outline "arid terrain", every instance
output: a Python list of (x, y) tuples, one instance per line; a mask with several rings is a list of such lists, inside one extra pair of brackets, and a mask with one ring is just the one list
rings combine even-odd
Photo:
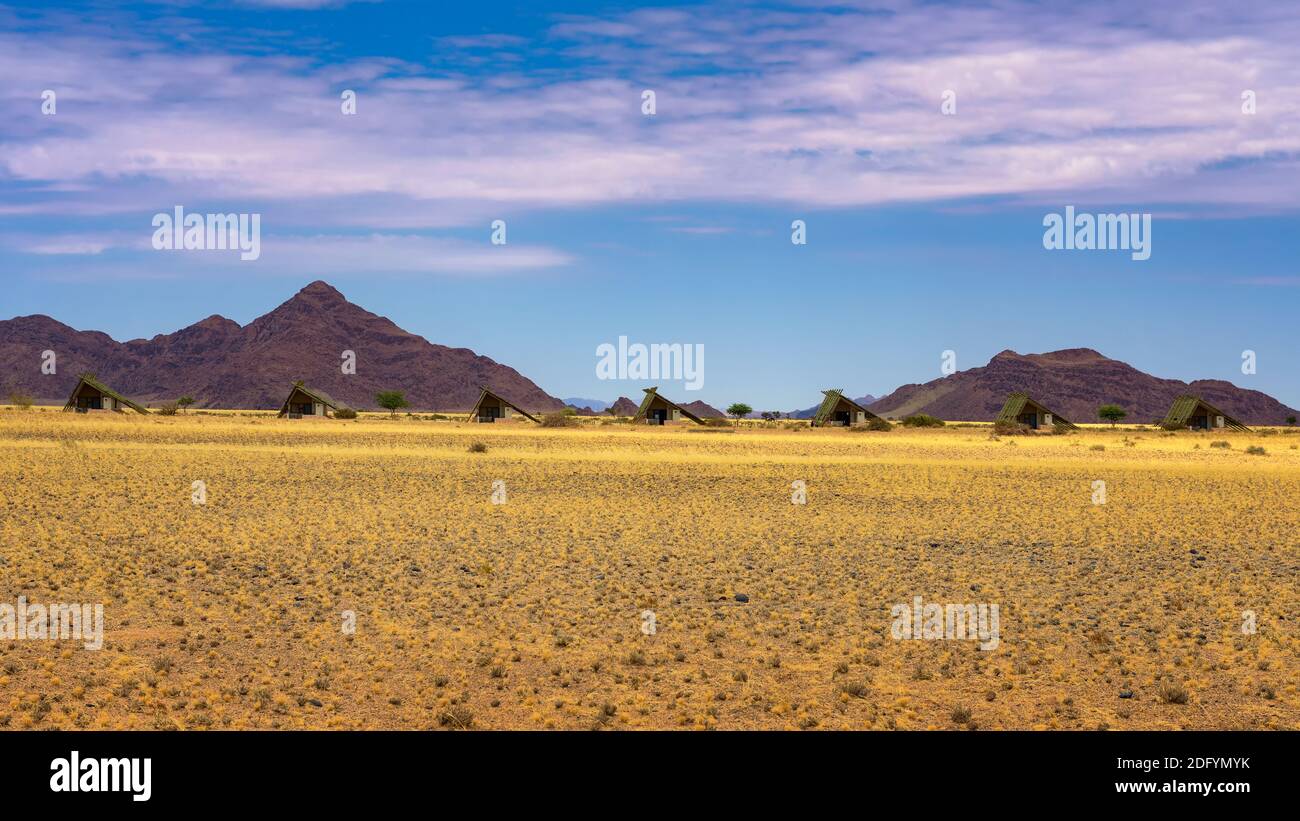
[[(992, 437), (986, 425), (865, 432), (758, 423), (746, 428), (644, 428), (598, 419), (558, 430), (523, 424), (475, 425), (417, 417), (292, 422), (258, 415), (85, 415), (0, 409), (0, 602), (102, 602), (107, 627), (102, 651), (75, 641), (0, 640), (0, 726), (12, 728), (686, 728), (709, 729), (1300, 728), (1300, 433), (1287, 429), (1221, 434), (1092, 427), (1065, 436)], [(998, 647), (983, 651), (971, 640), (893, 638), (891, 608), (920, 596), (928, 603), (996, 604), (1001, 612)]]

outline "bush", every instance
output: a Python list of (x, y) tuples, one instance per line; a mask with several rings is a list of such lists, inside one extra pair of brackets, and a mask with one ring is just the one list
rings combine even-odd
[(485, 443), (478, 441), (474, 441), (467, 449), (468, 452), (473, 453), (485, 453), (488, 449)]
[(940, 427), (945, 425), (944, 421), (928, 414), (920, 413), (905, 417), (902, 421), (902, 424), (907, 427)]
[(702, 424), (708, 427), (730, 427), (731, 423), (727, 419), (718, 417), (706, 417), (702, 419)]
[(1029, 435), (1033, 432), (1028, 425), (1019, 422), (1002, 420), (995, 421), (993, 428), (995, 435)]
[(1212, 448), (1231, 449), (1231, 443), (1227, 441), (1223, 440), (1216, 440), (1218, 441), (1211, 442), (1209, 446)]
[(358, 415), (356, 410), (351, 408), (338, 408), (335, 412), (335, 418), (349, 420), (356, 419)]
[(1186, 426), (1182, 424), (1172, 423), (1168, 423), (1166, 424), (1161, 424), (1160, 427), (1167, 431), (1176, 431), (1185, 430)]
[(1188, 691), (1181, 685), (1176, 683), (1166, 682), (1161, 685), (1158, 690), (1158, 696), (1163, 703), (1170, 704), (1186, 704), (1189, 697)]
[(853, 425), (848, 428), (850, 431), (863, 432), (886, 431), (892, 430), (894, 426), (886, 420), (879, 418), (873, 418), (866, 423), (861, 425)]
[(1261, 455), (1259, 456), (1267, 455), (1266, 449), (1260, 446), (1255, 446), (1253, 445), (1248, 447), (1245, 452), (1251, 455)]
[(542, 416), (539, 424), (543, 427), (549, 428), (574, 426), (576, 424), (564, 411), (548, 413)]
[(166, 416), (175, 416), (178, 410), (178, 406), (176, 402), (169, 402), (160, 406), (157, 412), (159, 415)]
[(14, 391), (9, 394), (10, 403), (22, 410), (30, 410), (34, 403), (33, 397), (20, 392)]

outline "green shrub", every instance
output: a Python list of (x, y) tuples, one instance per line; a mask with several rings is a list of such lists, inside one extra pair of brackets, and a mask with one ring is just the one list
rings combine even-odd
[(356, 410), (351, 408), (338, 408), (335, 412), (335, 417), (339, 419), (343, 419), (347, 420), (356, 419), (358, 415)]
[(1026, 424), (1014, 421), (999, 420), (994, 423), (993, 429), (995, 435), (1028, 435), (1032, 433), (1031, 428)]
[(881, 418), (874, 418), (861, 425), (853, 425), (849, 427), (849, 431), (864, 432), (889, 431), (895, 427), (886, 420)]
[(940, 427), (945, 425), (944, 421), (928, 414), (918, 413), (904, 418), (901, 423), (907, 427)]

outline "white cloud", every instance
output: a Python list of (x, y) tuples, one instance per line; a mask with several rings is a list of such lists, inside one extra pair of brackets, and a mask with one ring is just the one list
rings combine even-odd
[[(1295, 208), (1300, 184), (1300, 25), (1263, 7), (1240, 6), (1230, 15), (1198, 2), (1194, 14), (1101, 3), (1065, 16), (1022, 4), (943, 10), (894, 2), (886, 13), (737, 11), (733, 8), (649, 9), (601, 18), (573, 17), (555, 23), (544, 44), (568, 60), (566, 71), (513, 68), (484, 77), (451, 74), (397, 60), (367, 59), (321, 66), (306, 58), (213, 52), (181, 53), (137, 35), (0, 33), (0, 75), (12, 79), (0, 95), (0, 182), (49, 186), (49, 196), (6, 207), (10, 213), (98, 213), (218, 199), (252, 212), (261, 203), (304, 203), (318, 225), (391, 229), (470, 225), (512, 209), (685, 201), (789, 202), (833, 206), (996, 197), (1031, 200), (1096, 195), (1151, 202), (1193, 201), (1265, 208)], [(526, 50), (516, 36), (486, 35), (437, 42), (447, 59), (459, 48)], [(41, 119), (33, 89), (59, 90), (59, 115)], [(338, 94), (347, 87), (358, 91), (358, 115), (343, 117)], [(658, 115), (640, 115), (640, 92), (648, 86), (658, 93)], [(1258, 114), (1241, 114), (1239, 94), (1248, 87), (1258, 94)], [(938, 113), (943, 90), (957, 91), (958, 114)], [(357, 208), (357, 201), (384, 203), (377, 209)]]

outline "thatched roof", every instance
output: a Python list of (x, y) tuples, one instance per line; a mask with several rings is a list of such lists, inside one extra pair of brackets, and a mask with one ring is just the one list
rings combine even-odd
[(471, 420), (478, 415), (479, 408), (483, 403), (486, 398), (490, 397), (496, 400), (502, 404), (509, 407), (530, 420), (534, 422), (540, 422), (537, 418), (507, 399), (485, 387), (479, 386), (481, 391), (480, 395), (470, 412), (470, 416)]
[(657, 397), (672, 408), (677, 410), (684, 416), (699, 424), (705, 424), (701, 418), (680, 405), (657, 393), (657, 387), (643, 389), (646, 395), (633, 418), (633, 422), (645, 419), (652, 404)]
[(102, 395), (110, 397), (117, 401), (120, 405), (126, 406), (142, 414), (149, 414), (148, 410), (139, 404), (121, 395), (97, 379), (93, 374), (84, 373), (79, 376), (79, 380), (71, 393), (68, 401), (65, 405), (64, 410), (71, 410), (75, 408), (76, 398), (83, 385), (93, 388)]
[(340, 407), (346, 407), (333, 399), (325, 392), (307, 387), (299, 381), (294, 383), (281, 408), (278, 415), (282, 416), (287, 414), (290, 400), (296, 392), (301, 392), (309, 397), (314, 401), (321, 403), (330, 409), (336, 410)]
[(818, 426), (823, 425), (840, 402), (848, 404), (852, 409), (866, 414), (868, 419), (878, 419), (879, 417), (864, 406), (844, 395), (842, 389), (831, 389), (823, 391), (824, 399), (813, 419), (812, 426)]
[(1015, 423), (1019, 415), (1024, 412), (1025, 405), (1031, 405), (1044, 413), (1052, 414), (1053, 424), (1072, 429), (1078, 428), (1075, 424), (1033, 399), (1026, 392), (1013, 392), (1008, 397), (996, 420), (998, 422), (1004, 422)]
[(1210, 416), (1223, 416), (1226, 427), (1241, 431), (1249, 431), (1249, 428), (1237, 419), (1219, 410), (1199, 397), (1192, 395), (1181, 395), (1174, 400), (1168, 413), (1165, 418), (1160, 424), (1166, 427), (1184, 427), (1192, 416), (1198, 407), (1204, 407)]

